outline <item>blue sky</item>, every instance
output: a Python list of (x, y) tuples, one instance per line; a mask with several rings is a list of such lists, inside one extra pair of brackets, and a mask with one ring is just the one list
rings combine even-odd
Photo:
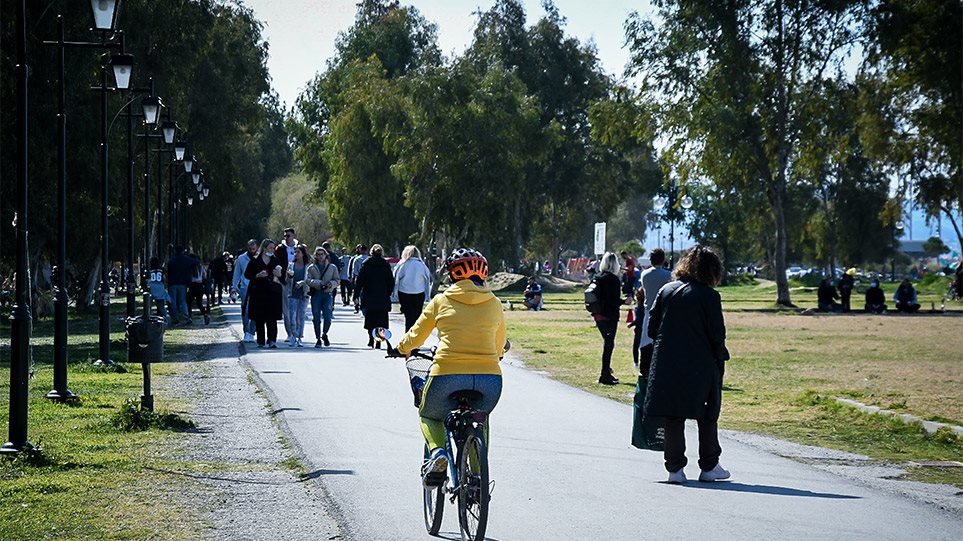
[[(284, 104), (290, 108), (306, 84), (334, 53), (334, 44), (338, 33), (353, 24), (357, 0), (243, 0), (244, 4), (254, 10), (256, 17), (264, 23), (263, 37), (269, 44), (270, 57), (268, 63), (274, 86)], [(624, 23), (630, 11), (651, 14), (654, 10), (648, 1), (606, 0), (554, 0), (560, 14), (567, 19), (567, 32), (585, 42), (593, 41), (603, 68), (611, 74), (620, 78), (630, 53), (624, 48)], [(409, 0), (402, 3), (417, 7), (425, 17), (438, 25), (439, 44), (444, 54), (451, 56), (461, 53), (471, 42), (476, 11), (489, 9), (495, 0)], [(937, 232), (936, 224), (926, 227), (922, 213), (906, 209), (913, 218), (907, 220), (907, 238), (924, 239)], [(529, 24), (535, 21), (544, 14), (540, 0), (521, 0), (526, 8)], [(949, 221), (944, 219), (942, 223), (942, 239), (959, 252), (960, 247)], [(660, 239), (652, 223), (643, 243), (649, 247), (657, 246)], [(691, 244), (684, 229), (676, 227), (677, 245), (687, 246)], [(668, 235), (666, 226), (662, 231), (663, 237)]]

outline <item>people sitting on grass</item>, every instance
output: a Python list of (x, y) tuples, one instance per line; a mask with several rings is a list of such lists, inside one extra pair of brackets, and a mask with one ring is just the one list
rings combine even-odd
[(818, 289), (818, 310), (821, 312), (842, 312), (842, 306), (835, 300), (839, 298), (838, 292), (832, 282), (832, 278), (828, 276), (823, 278)]
[(541, 311), (543, 304), (542, 286), (536, 281), (536, 277), (532, 275), (529, 279), (528, 284), (524, 292), (524, 299), (523, 304), (528, 310), (537, 311)]
[(885, 303), (885, 296), (884, 292), (880, 286), (878, 279), (873, 279), (865, 294), (865, 311), (879, 314), (887, 312), (887, 307)]
[(899, 312), (910, 313), (915, 313), (920, 309), (920, 305), (917, 301), (917, 293), (915, 289), (908, 279), (904, 279), (894, 294), (894, 299), (896, 304), (896, 308)]

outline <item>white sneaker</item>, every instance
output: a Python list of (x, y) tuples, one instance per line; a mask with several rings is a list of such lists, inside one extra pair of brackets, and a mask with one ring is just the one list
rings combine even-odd
[(247, 343), (251, 343), (255, 342), (255, 338), (253, 334), (249, 333), (245, 333), (244, 335), (244, 339), (243, 341)]
[(422, 477), (424, 486), (435, 486), (444, 482), (448, 468), (448, 460), (446, 450), (439, 448), (433, 450), (429, 457), (425, 462), (422, 468)]
[(303, 346), (303, 342), (301, 338), (297, 338), (296, 341), (296, 346), (300, 348), (304, 347)]
[(700, 472), (699, 481), (704, 482), (713, 482), (713, 481), (729, 479), (731, 474), (720, 465), (722, 464), (717, 464), (712, 470)]
[(667, 481), (670, 484), (684, 484), (687, 480), (683, 469), (680, 468), (677, 472), (670, 473)]

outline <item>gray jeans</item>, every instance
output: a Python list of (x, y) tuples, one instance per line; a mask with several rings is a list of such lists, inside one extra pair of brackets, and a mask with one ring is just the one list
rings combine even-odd
[(448, 375), (431, 376), (426, 386), (420, 410), (420, 416), (437, 420), (444, 420), (451, 411), (457, 407), (457, 403), (449, 398), (453, 392), (465, 390), (474, 390), (479, 392), (483, 395), (482, 399), (471, 405), (478, 410), (490, 413), (498, 403), (502, 390), (502, 376), (485, 374), (478, 375), (454, 374)]
[(291, 277), (288, 277), (288, 281), (282, 286), (282, 312), (284, 328), (289, 338), (297, 335), (294, 331), (289, 311), (289, 299), (293, 285), (291, 281)]

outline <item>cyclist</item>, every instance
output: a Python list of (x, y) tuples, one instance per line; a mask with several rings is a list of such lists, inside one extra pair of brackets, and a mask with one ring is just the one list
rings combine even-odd
[(481, 393), (482, 398), (472, 405), (476, 410), (490, 413), (498, 402), (502, 388), (502, 379), (499, 362), (505, 348), (506, 330), (501, 303), (484, 283), (489, 273), (487, 261), (480, 252), (469, 248), (455, 249), (445, 262), (452, 284), (443, 294), (437, 295), (428, 303), (414, 325), (398, 343), (397, 353), (407, 356), (426, 341), (434, 329), (438, 330), (438, 344), (433, 364), (423, 391), (423, 396), (419, 410), (421, 428), (430, 453), (421, 470), (425, 485), (438, 484), (444, 480), (449, 460), (446, 450), (445, 417), (458, 406), (449, 396), (458, 391), (473, 390)]

